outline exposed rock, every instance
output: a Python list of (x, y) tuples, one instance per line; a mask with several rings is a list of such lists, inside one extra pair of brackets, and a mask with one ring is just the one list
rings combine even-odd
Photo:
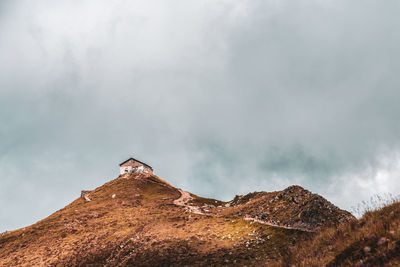
[(366, 254), (371, 252), (371, 247), (367, 246), (363, 248), (364, 253), (366, 253)]
[(90, 197), (89, 199), (89, 194), (93, 191), (91, 190), (82, 190), (81, 193), (81, 197), (85, 199), (87, 202), (91, 201)]
[(387, 238), (386, 237), (382, 237), (378, 240), (377, 245), (380, 246), (386, 243), (387, 242), (388, 242)]
[(348, 212), (340, 209), (319, 195), (313, 194), (299, 186), (290, 186), (282, 191), (272, 192), (254, 192), (244, 196), (236, 196), (230, 203), (242, 212), (248, 214), (248, 218), (252, 218), (256, 220), (261, 220), (269, 224), (273, 224), (310, 231), (317, 231), (323, 227), (334, 225), (338, 225), (356, 219)]
[(81, 193), (81, 197), (85, 197), (84, 196), (89, 194), (94, 190), (82, 190)]

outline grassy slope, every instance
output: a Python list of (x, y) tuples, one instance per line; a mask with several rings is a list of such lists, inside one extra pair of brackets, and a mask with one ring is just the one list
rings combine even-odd
[[(183, 207), (175, 206), (172, 202), (181, 195), (178, 190), (164, 183), (154, 176), (146, 176), (151, 179), (118, 178), (98, 188), (88, 196), (92, 201), (88, 202), (80, 197), (69, 205), (34, 225), (8, 233), (0, 238), (0, 266), (30, 266), (34, 265), (57, 266), (86, 266), (92, 264), (103, 266), (114, 266), (118, 264), (132, 266), (146, 266), (163, 265), (168, 266), (189, 264), (194, 265), (219, 265), (228, 263), (255, 265), (278, 259), (283, 250), (308, 234), (300, 231), (281, 229), (246, 221), (236, 216), (225, 216), (216, 214), (200, 215), (185, 213)], [(215, 203), (215, 200), (199, 198), (194, 201), (200, 203)], [(145, 174), (140, 174), (134, 178), (144, 178)]]
[(360, 219), (352, 221), (337, 228), (330, 228), (323, 231), (309, 241), (293, 248), (291, 253), (287, 254), (285, 259), (281, 261), (282, 265), (309, 266), (400, 266), (400, 203), (395, 203), (376, 211), (368, 212)]

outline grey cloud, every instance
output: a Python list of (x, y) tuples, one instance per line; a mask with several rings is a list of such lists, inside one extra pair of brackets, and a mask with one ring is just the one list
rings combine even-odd
[(73, 1), (61, 4), (50, 1), (5, 1), (0, 4), (0, 97), (0, 208), (0, 230), (20, 227), (34, 222), (67, 204), (79, 195), (79, 190), (98, 186), (117, 175), (119, 162), (132, 154), (154, 166), (156, 173), (177, 186), (202, 195), (225, 199), (232, 198), (234, 194), (257, 190), (277, 190), (295, 182), (323, 195), (341, 207), (348, 208), (373, 193), (400, 189), (400, 183), (394, 178), (400, 171), (398, 167), (399, 133), (398, 79), (400, 38), (397, 33), (400, 21), (397, 15), (400, 4), (396, 1), (268, 1), (216, 1), (120, 1)]

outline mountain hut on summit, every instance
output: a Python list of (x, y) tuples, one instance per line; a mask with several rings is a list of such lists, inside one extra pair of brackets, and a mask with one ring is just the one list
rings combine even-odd
[(153, 173), (153, 168), (149, 165), (133, 158), (129, 158), (129, 159), (125, 161), (120, 164), (120, 173), (121, 175), (127, 173), (143, 172), (148, 173)]

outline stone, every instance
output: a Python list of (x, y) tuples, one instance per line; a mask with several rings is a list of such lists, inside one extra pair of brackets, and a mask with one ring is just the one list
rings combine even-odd
[(378, 246), (385, 244), (387, 240), (386, 237), (381, 237), (378, 242), (378, 244), (377, 242)]

